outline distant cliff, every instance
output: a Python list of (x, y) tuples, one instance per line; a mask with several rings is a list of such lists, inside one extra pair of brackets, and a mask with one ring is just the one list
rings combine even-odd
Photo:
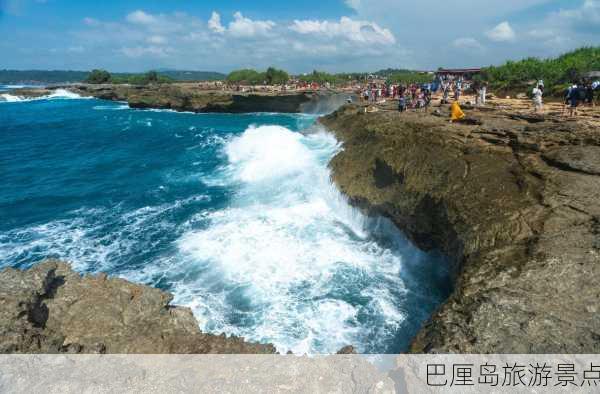
[(227, 91), (212, 91), (200, 89), (194, 84), (183, 83), (177, 84), (136, 85), (112, 84), (99, 85), (87, 84), (79, 84), (40, 89), (15, 89), (9, 93), (17, 96), (32, 97), (38, 97), (50, 94), (57, 88), (63, 88), (86, 97), (95, 97), (101, 99), (117, 101), (125, 101), (133, 108), (140, 108), (171, 109), (177, 111), (231, 113), (273, 112), (286, 113), (312, 112), (317, 113), (330, 112), (344, 103), (349, 95), (335, 93), (327, 91), (321, 92), (266, 92), (246, 93)]

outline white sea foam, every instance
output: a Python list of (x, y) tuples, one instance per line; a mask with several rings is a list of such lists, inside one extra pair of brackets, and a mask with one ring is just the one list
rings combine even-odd
[(56, 89), (53, 93), (47, 96), (45, 96), (45, 98), (50, 99), (56, 98), (65, 99), (79, 99), (83, 97), (78, 94), (74, 93), (65, 89)]
[[(39, 260), (49, 257), (56, 257), (70, 262), (77, 271), (96, 271), (111, 272), (114, 268), (115, 263), (123, 264), (122, 256), (136, 255), (144, 237), (160, 239), (161, 233), (176, 231), (175, 224), (166, 219), (170, 213), (187, 204), (202, 200), (207, 202), (211, 197), (204, 195), (197, 195), (185, 199), (156, 206), (148, 206), (124, 213), (118, 206), (112, 209), (96, 208), (83, 208), (70, 213), (70, 218), (61, 219), (42, 224), (17, 229), (0, 234), (0, 263), (13, 264), (33, 258)], [(152, 247), (146, 245), (147, 250)]]
[(15, 102), (26, 101), (26, 99), (22, 97), (13, 95), (6, 93), (4, 94), (0, 94), (0, 102)]
[(129, 105), (127, 104), (123, 104), (119, 105), (102, 105), (94, 106), (93, 109), (96, 110), (110, 110), (114, 111), (119, 110), (125, 110), (130, 109)]
[[(237, 185), (238, 192), (227, 208), (202, 214), (196, 221), (205, 223), (202, 230), (189, 230), (176, 242), (181, 255), (147, 266), (143, 270), (124, 275), (134, 280), (151, 282), (160, 277), (172, 283), (176, 303), (188, 305), (192, 308), (203, 330), (241, 335), (249, 339), (274, 343), (280, 352), (291, 350), (298, 353), (333, 352), (348, 344), (375, 346), (372, 334), (378, 334), (382, 341), (389, 340), (393, 331), (407, 318), (396, 298), (406, 291), (401, 274), (403, 262), (399, 249), (394, 251), (381, 246), (369, 236), (369, 230), (374, 224), (349, 205), (331, 183), (326, 163), (339, 148), (336, 140), (329, 134), (323, 132), (305, 135), (277, 126), (251, 127), (240, 136), (230, 140), (224, 148), (230, 164), (220, 173), (223, 184)], [(354, 302), (340, 294), (354, 291), (356, 297), (368, 299), (367, 303)], [(376, 333), (371, 325), (379, 327)]]
[(41, 100), (64, 99), (87, 99), (92, 97), (83, 97), (77, 94), (64, 89), (56, 89), (54, 92), (48, 95), (33, 98), (29, 97), (25, 97), (13, 95), (7, 93), (3, 94), (0, 94), (0, 102), (27, 102)]

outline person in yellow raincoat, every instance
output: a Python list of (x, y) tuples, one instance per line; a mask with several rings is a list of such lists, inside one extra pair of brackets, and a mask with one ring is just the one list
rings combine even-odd
[(451, 113), (451, 122), (457, 121), (462, 119), (466, 116), (462, 110), (459, 105), (458, 101), (454, 101), (451, 105), (450, 109)]

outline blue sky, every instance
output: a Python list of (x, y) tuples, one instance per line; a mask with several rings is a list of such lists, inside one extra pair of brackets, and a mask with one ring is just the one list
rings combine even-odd
[(301, 1), (247, 0), (160, 0), (95, 1), (55, 0), (0, 0), (0, 68), (32, 69), (79, 69), (104, 68), (114, 71), (142, 71), (154, 68), (166, 68), (227, 71), (242, 67), (265, 68), (272, 65), (296, 72), (308, 72), (316, 68), (331, 71), (365, 71), (391, 67), (400, 68), (433, 69), (439, 67), (482, 66), (528, 56), (552, 56), (580, 46), (600, 44), (600, 0), (379, 0), (305, 0)]

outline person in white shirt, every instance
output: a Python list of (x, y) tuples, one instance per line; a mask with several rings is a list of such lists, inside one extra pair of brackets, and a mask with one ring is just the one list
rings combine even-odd
[(538, 85), (538, 86), (534, 88), (532, 92), (533, 96), (534, 110), (535, 113), (543, 113), (543, 101), (542, 97), (543, 95), (543, 91), (541, 85)]
[(479, 98), (480, 105), (485, 105), (486, 103), (487, 85), (486, 81), (485, 83), (484, 81), (481, 85), (479, 93), (480, 93), (480, 100)]

